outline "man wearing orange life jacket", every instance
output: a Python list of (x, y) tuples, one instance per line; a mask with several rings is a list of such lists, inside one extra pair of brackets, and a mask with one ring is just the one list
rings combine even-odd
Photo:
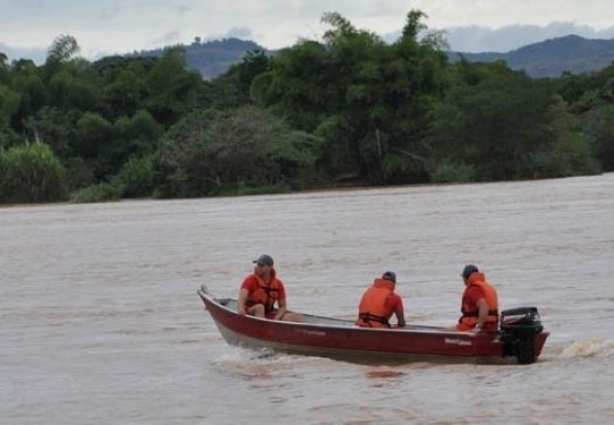
[(384, 328), (391, 328), (389, 320), (393, 313), (395, 314), (398, 327), (405, 327), (405, 322), (403, 304), (401, 297), (394, 292), (396, 281), (396, 273), (388, 271), (383, 274), (381, 278), (376, 278), (371, 286), (364, 292), (359, 305), (359, 313), (356, 325), (361, 327)]
[(487, 282), (483, 273), (479, 272), (478, 268), (474, 265), (470, 264), (465, 266), (461, 275), (465, 284), (465, 288), (462, 299), (461, 310), (462, 314), (456, 326), (456, 330), (463, 331), (478, 331), (482, 330), (491, 331), (497, 331), (499, 317), (498, 312), (498, 300), (497, 293), (494, 287)]
[(273, 258), (266, 254), (261, 256), (253, 262), (256, 264), (253, 274), (247, 276), (244, 280), (239, 291), (238, 304), (238, 312), (243, 315), (251, 315), (266, 318), (273, 320), (296, 321), (302, 321), (301, 315), (296, 313), (291, 313), (287, 311), (285, 288), (281, 280), (276, 277), (276, 272), (273, 266)]

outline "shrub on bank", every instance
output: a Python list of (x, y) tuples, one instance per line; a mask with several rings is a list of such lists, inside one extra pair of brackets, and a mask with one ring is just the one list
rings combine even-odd
[(474, 177), (475, 173), (473, 167), (463, 164), (441, 163), (443, 164), (438, 165), (431, 176), (432, 181), (435, 183), (462, 183), (474, 181)]
[(121, 199), (123, 191), (124, 190), (122, 185), (118, 183), (109, 183), (105, 182), (79, 190), (73, 193), (70, 199), (70, 202), (75, 203), (91, 203), (113, 201)]
[(0, 153), (0, 203), (21, 203), (54, 202), (65, 200), (67, 194), (64, 168), (48, 146), (42, 143), (36, 143), (14, 147)]
[(128, 160), (121, 169), (118, 177), (124, 188), (123, 197), (135, 198), (151, 196), (153, 189), (153, 185), (155, 166), (154, 155), (149, 155), (142, 158), (137, 158), (133, 157)]

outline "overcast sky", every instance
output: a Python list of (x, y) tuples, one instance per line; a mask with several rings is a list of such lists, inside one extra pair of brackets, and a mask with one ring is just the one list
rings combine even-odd
[(24, 0), (0, 0), (0, 49), (12, 58), (44, 53), (54, 38), (61, 34), (69, 34), (77, 38), (83, 56), (90, 59), (114, 53), (122, 53), (179, 43), (191, 43), (196, 36), (204, 40), (232, 37), (252, 40), (267, 48), (273, 49), (290, 46), (300, 38), (316, 39), (323, 33), (320, 17), (330, 11), (338, 12), (358, 28), (372, 31), (389, 38), (400, 31), (404, 24), (407, 12), (416, 7), (428, 15), (426, 23), (430, 29), (447, 30), (451, 49), (461, 51), (507, 51), (529, 43), (572, 33), (591, 38), (614, 38), (614, 2), (610, 0), (296, 0)]

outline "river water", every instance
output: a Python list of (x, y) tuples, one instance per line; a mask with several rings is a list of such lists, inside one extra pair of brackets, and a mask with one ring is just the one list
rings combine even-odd
[[(268, 196), (80, 205), (21, 206), (0, 208), (0, 424), (291, 424), (474, 424), (478, 423), (551, 424), (602, 424), (614, 422), (614, 173), (599, 176), (525, 182), (363, 189)], [(241, 280), (252, 269), (251, 259), (270, 252), (287, 287), (290, 309), (351, 319), (362, 291), (373, 278), (388, 269), (398, 272), (397, 290), (404, 298), (408, 321), (422, 324), (451, 325), (456, 321), (463, 287), (459, 274), (465, 263), (476, 262), (498, 289), (501, 308), (538, 305), (544, 325), (552, 333), (538, 362), (528, 366), (446, 365), (423, 362), (403, 365), (362, 365), (326, 359), (278, 354), (273, 356), (226, 345), (195, 291), (204, 282), (215, 295), (235, 297)]]

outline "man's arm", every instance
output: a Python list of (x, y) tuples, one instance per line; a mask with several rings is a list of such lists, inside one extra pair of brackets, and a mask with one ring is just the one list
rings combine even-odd
[(403, 304), (402, 299), (401, 297), (395, 294), (396, 296), (396, 301), (394, 309), (394, 313), (397, 319), (397, 326), (400, 327), (404, 327), (406, 324), (404, 314), (404, 308)]
[(242, 315), (246, 315), (247, 313), (245, 306), (248, 296), (248, 290), (244, 288), (241, 288), (239, 293), (238, 302), (238, 313)]
[(395, 313), (397, 318), (398, 326), (399, 327), (405, 327), (406, 323), (405, 321), (404, 314), (403, 310), (401, 309), (402, 310), (398, 311)]
[(481, 298), (477, 301), (478, 313), (478, 317), (475, 329), (478, 330), (482, 329), (484, 324), (485, 323), (488, 316), (489, 309), (486, 301), (485, 298)]
[(286, 300), (284, 299), (279, 299), (278, 302), (279, 308), (276, 313), (276, 314), (273, 319), (274, 320), (280, 320), (284, 316), (287, 311), (287, 307)]

